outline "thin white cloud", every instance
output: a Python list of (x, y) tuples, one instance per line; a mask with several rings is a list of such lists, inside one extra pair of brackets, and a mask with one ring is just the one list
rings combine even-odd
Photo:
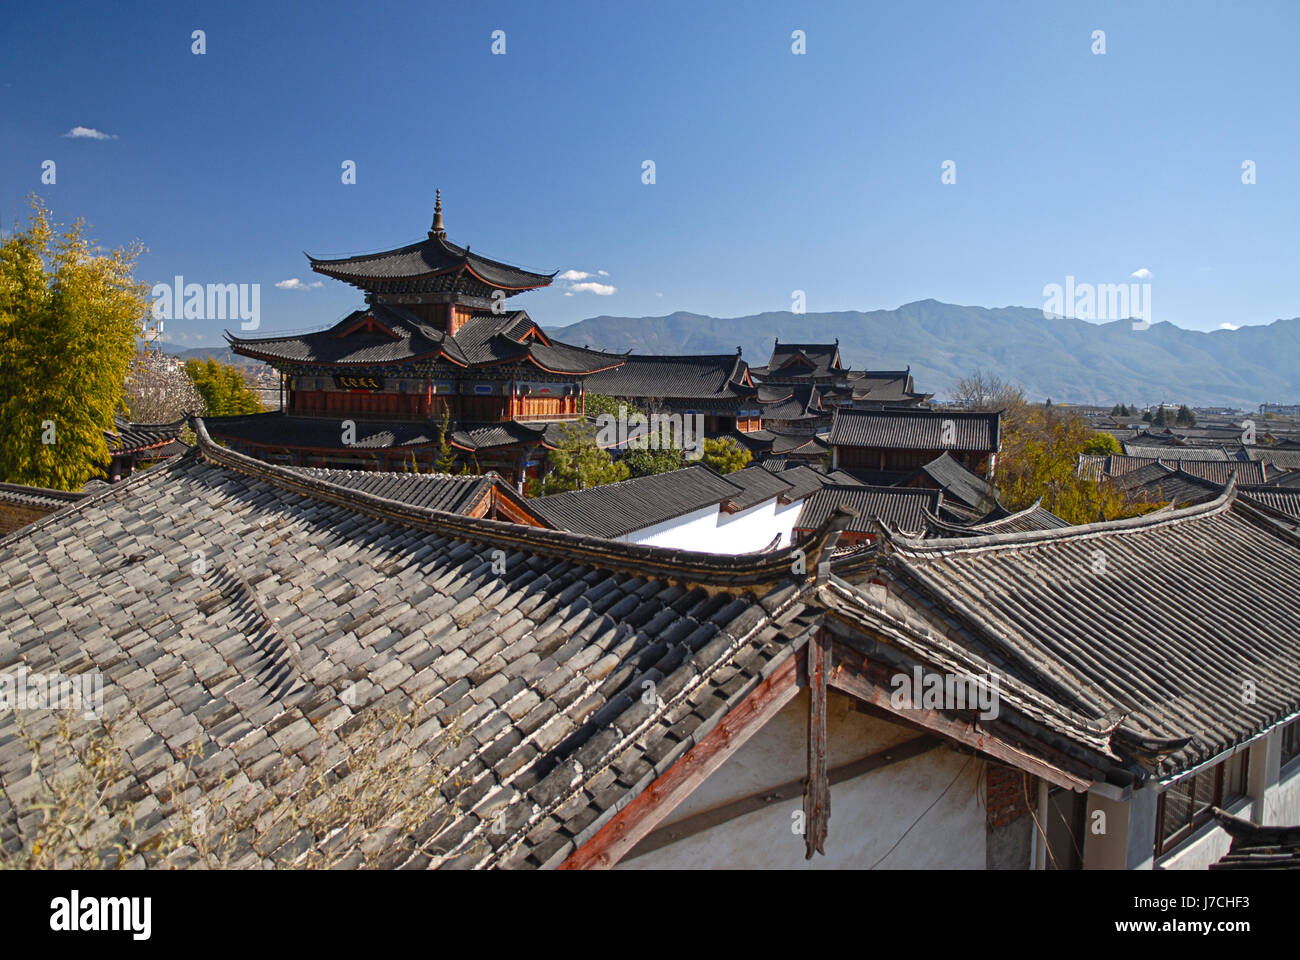
[(1129, 275), (1133, 278), (1144, 279), (1150, 279), (1152, 276), (1152, 272), (1146, 268), (1141, 268)]
[(1224, 322), (1219, 325), (1219, 329), (1230, 330), (1234, 330), (1240, 329), (1241, 325), (1237, 324), (1233, 324), (1228, 322)]
[(617, 292), (617, 288), (612, 285), (595, 282), (574, 283), (571, 288), (571, 292), (589, 292), (601, 296), (607, 296), (612, 295)]
[(282, 289), (299, 290), (319, 288), (323, 285), (323, 281), (304, 282), (296, 277), (274, 283), (276, 287)]
[(117, 136), (105, 133), (96, 129), (82, 126), (75, 126), (62, 136), (66, 138), (104, 140), (117, 139)]
[(608, 277), (608, 272), (604, 270), (599, 270), (594, 273), (575, 269), (568, 269), (557, 276), (557, 280), (568, 285), (564, 289), (564, 296), (571, 296), (577, 293), (591, 293), (601, 296), (610, 296), (617, 292), (617, 288), (612, 285), (593, 280), (595, 276)]
[(656, 296), (657, 298), (661, 298), (665, 295), (661, 292), (656, 292)]

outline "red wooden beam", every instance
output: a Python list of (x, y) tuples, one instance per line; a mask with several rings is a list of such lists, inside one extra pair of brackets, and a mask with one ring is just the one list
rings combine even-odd
[(790, 658), (729, 713), (701, 740), (560, 865), (560, 869), (610, 869), (753, 735), (797, 695), (798, 655)]
[(828, 682), (831, 686), (868, 704), (889, 715), (977, 750), (1061, 787), (1081, 791), (1090, 787), (1093, 781), (1068, 772), (1017, 748), (986, 729), (977, 728), (972, 722), (953, 719), (940, 711), (917, 708), (898, 710), (891, 705), (891, 690), (871, 676), (872, 664), (855, 651), (836, 642), (832, 648), (836, 666), (829, 672)]

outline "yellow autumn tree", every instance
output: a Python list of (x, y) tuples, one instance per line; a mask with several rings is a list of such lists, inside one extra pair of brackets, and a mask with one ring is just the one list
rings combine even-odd
[(1098, 480), (1079, 474), (1078, 455), (1086, 451), (1094, 433), (1081, 417), (1046, 406), (1031, 406), (1024, 409), (1023, 414), (1006, 426), (996, 471), (1001, 503), (1008, 509), (1014, 511), (1026, 508), (1041, 497), (1043, 507), (1071, 523), (1078, 524), (1134, 516), (1152, 509), (1156, 504), (1135, 501), (1107, 480)]
[(112, 429), (147, 308), (147, 286), (134, 280), (133, 272), (142, 248), (139, 244), (102, 254), (86, 234), (80, 219), (61, 232), (38, 197), (33, 199), (29, 224), (0, 242), (0, 480), (73, 491), (100, 474), (110, 455), (104, 431)]

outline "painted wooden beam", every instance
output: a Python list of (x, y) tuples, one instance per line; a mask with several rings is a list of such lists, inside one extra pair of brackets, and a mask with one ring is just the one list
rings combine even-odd
[(836, 642), (832, 648), (836, 663), (828, 677), (829, 685), (890, 715), (984, 753), (1058, 786), (1078, 791), (1085, 791), (1093, 781), (1072, 774), (1016, 747), (988, 729), (977, 727), (974, 723), (955, 719), (937, 710), (913, 708), (900, 711), (891, 705), (891, 690), (871, 677), (866, 663), (854, 665), (854, 660), (863, 660), (862, 655)]
[(798, 695), (797, 665), (800, 658), (797, 654), (788, 657), (784, 663), (728, 714), (702, 739), (560, 865), (560, 869), (610, 869), (745, 743), (748, 739)]

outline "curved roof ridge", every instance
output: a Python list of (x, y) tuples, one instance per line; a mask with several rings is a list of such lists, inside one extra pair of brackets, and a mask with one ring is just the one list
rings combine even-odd
[[(947, 521), (926, 511), (926, 520), (938, 529), (956, 531), (977, 531), (1011, 523), (1030, 514), (1041, 507), (1041, 496), (1029, 506), (991, 521), (982, 519), (968, 526), (965, 526)], [(966, 536), (963, 540), (969, 541), (972, 537)]]
[[(931, 629), (922, 634), (916, 624), (895, 616), (872, 600), (858, 585), (833, 573), (826, 583), (818, 585), (820, 594), (833, 593), (855, 610), (852, 614), (840, 607), (828, 605), (827, 614), (853, 615), (887, 638), (890, 645), (899, 645), (908, 655), (933, 662), (937, 655), (951, 664), (974, 673), (975, 668), (985, 675), (998, 677), (1000, 687), (1005, 685), (1012, 694), (1013, 706), (1040, 723), (1045, 717), (1052, 717), (1076, 731), (1092, 749), (1113, 760), (1122, 759), (1110, 744), (1110, 733), (1103, 721), (1106, 715), (1090, 716), (1081, 710), (1082, 698), (1067, 694), (1057, 697), (1040, 690), (982, 652), (956, 643), (939, 631)], [(1008, 660), (1022, 669), (1032, 665), (1011, 655)]]
[(430, 508), (409, 505), (298, 473), (217, 445), (209, 436), (201, 417), (191, 420), (198, 441), (196, 449), (204, 460), (268, 482), (282, 489), (373, 515), (383, 520), (423, 529), (451, 538), (518, 550), (548, 553), (601, 568), (622, 570), (637, 575), (705, 584), (734, 589), (794, 580), (791, 557), (798, 548), (809, 559), (807, 569), (815, 569), (814, 559), (825, 546), (831, 529), (820, 531), (812, 541), (768, 554), (721, 555), (606, 540), (559, 530), (551, 530), (480, 518), (466, 518)]
[(1088, 539), (1098, 536), (1142, 530), (1170, 524), (1174, 524), (1221, 513), (1231, 508), (1236, 498), (1235, 475), (1217, 498), (1185, 508), (1153, 511), (1142, 515), (1117, 520), (1101, 521), (1042, 531), (1022, 531), (961, 538), (938, 538), (927, 540), (888, 535), (889, 546), (903, 552), (930, 553), (945, 551), (971, 552), (1002, 547), (1012, 547), (1059, 540)]
[(326, 258), (315, 257), (306, 251), (302, 251), (312, 264), (323, 264), (346, 263), (377, 258), (398, 253), (409, 252), (419, 248), (430, 241), (426, 238), (398, 247)]

